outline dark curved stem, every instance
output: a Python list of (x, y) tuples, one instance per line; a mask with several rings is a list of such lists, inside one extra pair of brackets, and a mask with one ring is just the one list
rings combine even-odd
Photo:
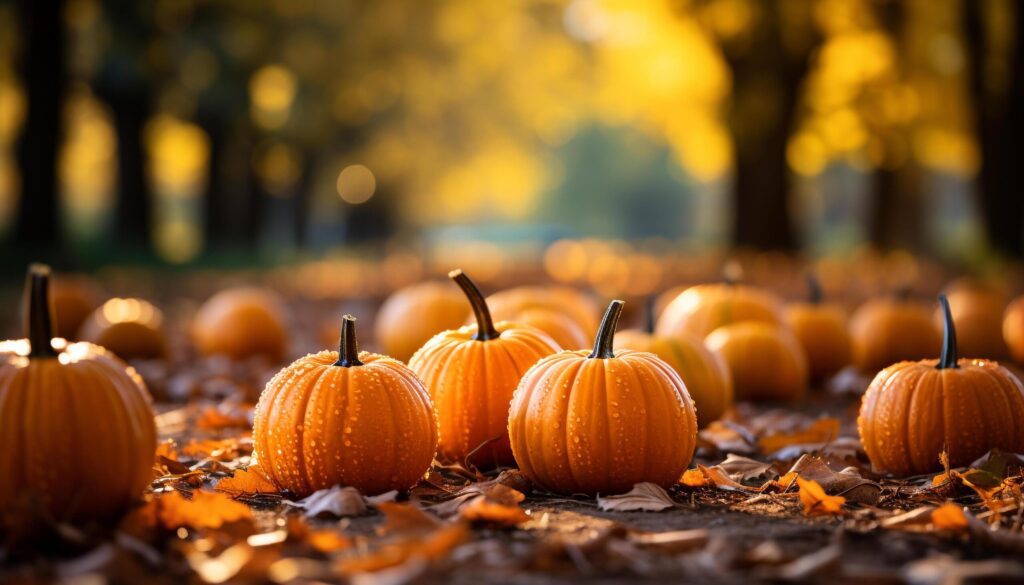
[(644, 324), (644, 329), (646, 333), (653, 334), (656, 327), (656, 306), (657, 296), (652, 294), (645, 299)]
[(943, 310), (944, 328), (943, 343), (941, 356), (936, 367), (940, 369), (957, 368), (957, 354), (956, 333), (947, 296), (943, 294), (938, 297)]
[(624, 302), (620, 300), (612, 300), (608, 306), (604, 315), (596, 336), (594, 348), (587, 358), (600, 359), (614, 358), (613, 345), (614, 337), (617, 325), (623, 309)]
[(29, 266), (26, 282), (25, 296), (27, 304), (25, 316), (25, 333), (30, 345), (29, 357), (53, 357), (58, 354), (53, 348), (51, 343), (54, 333), (54, 326), (53, 309), (50, 299), (49, 290), (51, 275), (51, 270), (49, 266), (41, 264), (33, 264)]
[(811, 304), (820, 304), (823, 299), (823, 292), (819, 281), (816, 275), (813, 271), (809, 271), (806, 276), (806, 280), (808, 289), (808, 299)]
[(332, 365), (343, 367), (360, 366), (364, 364), (358, 358), (359, 351), (358, 346), (355, 326), (356, 318), (351, 315), (344, 315), (342, 321), (339, 345), (339, 359)]
[(485, 341), (497, 338), (500, 334), (494, 326), (492, 318), (484, 296), (472, 280), (459, 268), (450, 272), (448, 276), (460, 287), (468, 299), (473, 311), (478, 326), (477, 331), (473, 338), (480, 341)]

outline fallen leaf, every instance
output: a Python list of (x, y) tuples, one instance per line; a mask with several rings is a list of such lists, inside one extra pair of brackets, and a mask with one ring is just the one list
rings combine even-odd
[(931, 515), (931, 519), (932, 523), (937, 530), (960, 531), (965, 530), (968, 526), (968, 520), (964, 512), (962, 507), (950, 502), (943, 504), (934, 510)]
[(336, 552), (350, 548), (352, 544), (351, 540), (335, 531), (326, 529), (324, 530), (311, 530), (306, 537), (306, 541), (318, 551), (327, 554)]
[(710, 536), (706, 529), (695, 529), (691, 530), (682, 530), (663, 532), (642, 532), (632, 531), (627, 534), (627, 539), (631, 542), (639, 545), (656, 548), (665, 552), (680, 553), (702, 548), (707, 544)]
[(789, 581), (807, 581), (814, 577), (834, 576), (836, 569), (841, 562), (842, 550), (839, 544), (831, 544), (809, 554), (800, 557), (778, 568), (778, 575), (781, 579)]
[(231, 461), (242, 455), (251, 453), (252, 449), (251, 443), (244, 444), (239, 438), (227, 438), (222, 439), (192, 440), (181, 449), (181, 453), (191, 459), (196, 460), (211, 458), (221, 461)]
[(150, 502), (156, 509), (156, 516), (165, 527), (171, 529), (180, 527), (193, 528), (218, 528), (228, 523), (252, 519), (252, 513), (248, 506), (235, 501), (225, 494), (203, 490), (196, 490), (191, 499), (186, 499), (176, 490), (165, 495), (154, 497)]
[(251, 426), (251, 418), (254, 405), (247, 403), (229, 405), (231, 408), (210, 406), (202, 410), (195, 424), (197, 428), (208, 430), (218, 430), (232, 428), (247, 428)]
[(459, 511), (460, 517), (467, 521), (474, 522), (484, 522), (497, 525), (512, 526), (528, 521), (530, 517), (518, 506), (525, 498), (524, 494), (503, 484), (494, 484), (484, 494), (474, 498)]
[(687, 469), (683, 474), (679, 482), (683, 485), (690, 487), (702, 487), (707, 485), (709, 481), (700, 469)]
[(632, 490), (623, 494), (597, 497), (598, 508), (604, 511), (659, 511), (674, 507), (676, 504), (662, 487), (649, 482), (642, 482), (634, 485)]
[(731, 453), (717, 466), (725, 471), (730, 478), (738, 482), (761, 477), (769, 472), (773, 466), (771, 463), (765, 463), (746, 457)]
[(376, 506), (385, 516), (385, 522), (377, 531), (382, 534), (396, 534), (427, 531), (435, 529), (440, 525), (440, 521), (434, 517), (429, 515), (417, 506), (406, 503), (384, 502)]
[(832, 515), (839, 515), (843, 513), (842, 507), (846, 500), (841, 496), (828, 496), (819, 483), (813, 480), (807, 480), (798, 477), (796, 481), (799, 487), (799, 496), (804, 508), (803, 512), (805, 516)]
[(698, 467), (705, 477), (714, 484), (717, 488), (727, 490), (747, 492), (755, 492), (757, 489), (739, 483), (730, 478), (726, 472), (718, 466), (707, 467), (699, 464)]
[(430, 562), (447, 557), (450, 552), (469, 538), (470, 532), (466, 523), (460, 522), (454, 524), (437, 525), (424, 534), (385, 542), (366, 553), (342, 557), (335, 566), (338, 571), (344, 574), (354, 574), (380, 571), (419, 560)]
[(823, 444), (838, 438), (840, 430), (840, 423), (838, 419), (829, 417), (816, 420), (809, 426), (803, 429), (795, 431), (780, 431), (761, 437), (758, 441), (758, 446), (763, 453), (770, 454), (792, 445), (802, 445)]
[(168, 439), (158, 444), (155, 455), (158, 457), (163, 457), (170, 460), (177, 461), (178, 457), (177, 446), (173, 439)]
[(258, 464), (245, 469), (236, 470), (233, 476), (221, 480), (213, 487), (217, 491), (227, 493), (233, 497), (248, 496), (263, 494), (278, 493), (278, 489), (267, 477)]
[(319, 490), (307, 497), (297, 501), (284, 501), (288, 505), (303, 509), (308, 516), (315, 517), (324, 516), (343, 517), (360, 515), (366, 511), (367, 506), (361, 493), (354, 487), (332, 486), (334, 487)]
[(805, 454), (793, 465), (789, 472), (798, 474), (802, 478), (815, 481), (829, 494), (844, 496), (847, 500), (860, 503), (875, 504), (881, 499), (881, 485), (862, 477), (852, 469), (847, 469), (840, 472), (832, 471), (824, 461), (817, 457)]

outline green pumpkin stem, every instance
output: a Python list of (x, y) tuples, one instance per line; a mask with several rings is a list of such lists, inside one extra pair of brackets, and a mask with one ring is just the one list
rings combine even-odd
[(821, 303), (824, 297), (822, 288), (816, 275), (812, 270), (806, 274), (806, 280), (808, 291), (808, 299), (810, 303), (816, 305)]
[(359, 352), (355, 326), (356, 318), (347, 314), (343, 316), (340, 334), (339, 349), (339, 356), (337, 361), (333, 365), (341, 367), (350, 367), (364, 365), (358, 358)]
[(594, 348), (587, 358), (596, 359), (608, 359), (614, 357), (613, 346), (615, 331), (624, 306), (624, 302), (620, 300), (614, 300), (610, 302), (604, 315), (596, 336)]
[(490, 312), (484, 296), (476, 285), (460, 268), (450, 272), (448, 276), (460, 287), (468, 299), (474, 314), (478, 327), (473, 339), (480, 341), (485, 341), (497, 338), (501, 335), (494, 326)]
[(937, 369), (958, 368), (958, 363), (956, 336), (956, 332), (948, 300), (945, 294), (940, 294), (939, 299), (943, 312), (944, 328), (943, 343), (941, 356), (937, 365)]
[(26, 281), (25, 298), (27, 304), (25, 314), (25, 335), (30, 345), (29, 357), (45, 358), (57, 356), (57, 352), (53, 349), (51, 341), (54, 336), (54, 314), (49, 292), (51, 276), (51, 270), (49, 266), (42, 264), (33, 264), (29, 266)]

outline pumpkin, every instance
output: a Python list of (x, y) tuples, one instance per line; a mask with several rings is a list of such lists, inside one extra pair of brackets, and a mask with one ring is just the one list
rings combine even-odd
[(550, 491), (566, 494), (613, 494), (627, 491), (640, 481), (669, 486), (677, 482), (692, 458), (696, 442), (697, 420), (694, 405), (679, 374), (667, 363), (651, 353), (626, 350), (613, 351), (615, 329), (623, 307), (623, 301), (611, 301), (599, 328), (593, 350), (563, 351), (540, 360), (525, 374), (516, 390), (509, 413), (508, 429), (515, 459), (523, 473), (536, 484)]
[(195, 314), (192, 324), (192, 338), (198, 350), (205, 355), (225, 355), (237, 361), (254, 356), (263, 356), (273, 360), (280, 360), (286, 354), (288, 339), (285, 324), (283, 303), (277, 295), (268, 290), (257, 288), (238, 288), (220, 291), (207, 300)]
[(111, 520), (139, 496), (151, 480), (157, 433), (149, 394), (137, 373), (103, 348), (85, 342), (69, 344), (62, 339), (54, 339), (52, 307), (48, 296), (50, 268), (36, 264), (29, 268), (26, 291), (26, 339), (0, 342), (0, 518), (11, 531), (31, 530), (33, 516), (77, 523)]
[(648, 303), (646, 329), (630, 329), (621, 331), (616, 334), (614, 342), (616, 348), (653, 353), (670, 365), (680, 376), (697, 408), (698, 425), (701, 429), (721, 417), (733, 404), (733, 388), (731, 376), (723, 359), (710, 351), (701, 340), (685, 336), (661, 336), (653, 333), (653, 316), (657, 305), (655, 300)]
[(354, 317), (346, 314), (342, 320), (339, 352), (324, 351), (301, 358), (284, 368), (268, 382), (257, 404), (253, 433), (254, 449), (262, 469), (277, 487), (301, 497), (335, 485), (352, 486), (367, 494), (407, 489), (425, 475), (433, 459), (437, 443), (437, 423), (426, 388), (407, 366), (395, 359), (358, 350)]
[(710, 333), (721, 326), (746, 321), (757, 321), (777, 324), (782, 323), (781, 302), (769, 292), (750, 286), (727, 282), (723, 283), (697, 285), (688, 288), (668, 304), (657, 323), (656, 332), (661, 335), (686, 335), (703, 340)]
[(858, 419), (858, 428), (865, 451), (876, 469), (899, 476), (922, 474), (943, 469), (939, 453), (947, 452), (950, 467), (965, 466), (995, 448), (1009, 452), (1024, 452), (1024, 387), (1016, 377), (996, 362), (982, 359), (958, 359), (956, 330), (949, 303), (945, 296), (940, 296), (945, 329), (940, 360), (905, 361), (889, 366), (876, 375), (864, 395)]
[(941, 345), (941, 334), (931, 319), (931, 309), (927, 305), (908, 298), (904, 294), (892, 297), (875, 298), (862, 304), (851, 317), (849, 329), (851, 334), (853, 363), (861, 372), (872, 373), (898, 361), (923, 359), (938, 352)]
[(806, 392), (809, 373), (803, 350), (795, 336), (784, 327), (762, 322), (748, 321), (724, 326), (717, 329), (706, 338), (705, 342), (709, 349), (724, 360), (732, 378), (736, 400), (797, 401), (802, 399)]
[(1024, 296), (1020, 296), (1013, 300), (1007, 307), (1004, 313), (1002, 328), (1002, 334), (1012, 359), (1019, 364), (1024, 364)]
[[(1006, 300), (1000, 292), (979, 282), (963, 279), (948, 287), (946, 294), (957, 333), (959, 350), (961, 354), (972, 357), (992, 359), (1003, 359), (1010, 355), (1002, 334), (1003, 317)], [(933, 320), (937, 327), (942, 327), (944, 317), (942, 309), (938, 308), (934, 313)]]
[(409, 365), (429, 389), (437, 414), (440, 427), (439, 456), (446, 460), (466, 463), (479, 467), (514, 465), (507, 432), (508, 408), (517, 384), (527, 369), (540, 359), (561, 349), (550, 337), (538, 329), (509, 322), (494, 323), (483, 295), (469, 277), (459, 269), (449, 275), (463, 291), (476, 318), (476, 324), (442, 332), (432, 338), (411, 358)]
[(465, 321), (467, 314), (464, 297), (447, 283), (427, 282), (400, 289), (387, 298), (378, 311), (375, 322), (375, 334), (377, 343), (384, 353), (407, 362), (414, 352), (439, 332), (459, 327)]
[(145, 300), (130, 298), (114, 298), (107, 301), (86, 320), (80, 330), (80, 339), (102, 346), (123, 359), (151, 359), (165, 357), (167, 349), (166, 339), (162, 328), (163, 316), (161, 311)]
[(567, 315), (581, 328), (586, 337), (596, 333), (597, 323), (595, 316), (599, 309), (591, 297), (573, 288), (561, 286), (520, 286), (490, 295), (487, 300), (492, 316), (497, 320), (514, 320), (527, 309), (546, 309)]
[(846, 314), (842, 307), (834, 304), (822, 302), (822, 291), (815, 275), (808, 275), (809, 296), (807, 301), (788, 304), (784, 311), (784, 321), (795, 336), (806, 355), (812, 382), (822, 382), (850, 363), (852, 356), (852, 344), (846, 322)]
[(589, 341), (581, 326), (568, 315), (551, 310), (537, 308), (539, 309), (528, 309), (520, 313), (513, 319), (516, 323), (533, 327), (547, 333), (556, 343), (560, 347), (566, 349), (577, 349), (587, 347)]
[(77, 340), (79, 328), (82, 324), (101, 303), (102, 297), (93, 281), (82, 275), (55, 275), (50, 285), (50, 296), (54, 314), (55, 337), (59, 337), (70, 340)]

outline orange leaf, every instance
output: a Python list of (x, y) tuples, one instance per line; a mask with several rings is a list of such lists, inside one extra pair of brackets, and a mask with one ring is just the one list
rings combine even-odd
[(469, 536), (469, 529), (466, 523), (460, 522), (434, 528), (425, 535), (405, 538), (386, 544), (367, 554), (343, 559), (336, 566), (339, 571), (346, 574), (378, 571), (400, 565), (414, 558), (418, 558), (430, 561), (438, 560), (447, 556), (453, 549), (467, 540)]
[(162, 457), (170, 460), (177, 461), (178, 459), (178, 455), (176, 445), (173, 439), (168, 439), (158, 444), (156, 451), (157, 458)]
[(701, 472), (707, 479), (717, 487), (721, 489), (749, 492), (757, 491), (756, 488), (751, 488), (733, 480), (718, 466), (707, 467), (703, 465), (697, 465)]
[(217, 491), (226, 493), (233, 497), (272, 493), (279, 493), (278, 489), (266, 476), (258, 464), (245, 470), (237, 469), (232, 477), (223, 479), (213, 488)]
[(951, 502), (946, 502), (934, 510), (931, 515), (931, 519), (934, 526), (937, 530), (962, 531), (968, 527), (968, 520), (962, 508)]
[(251, 446), (241, 444), (238, 438), (230, 438), (219, 440), (215, 439), (199, 440), (192, 440), (181, 449), (182, 454), (194, 459), (203, 459), (208, 457), (216, 459), (220, 461), (230, 461), (242, 454), (246, 454), (250, 452)]
[(478, 496), (460, 509), (460, 516), (464, 519), (471, 522), (485, 522), (502, 525), (511, 526), (528, 521), (530, 517), (518, 506), (525, 498), (524, 494), (514, 489), (499, 483), (488, 488), (483, 495)]
[(804, 508), (804, 516), (830, 515), (838, 515), (843, 513), (842, 506), (845, 502), (845, 498), (838, 496), (833, 496), (827, 495), (819, 483), (813, 480), (806, 480), (798, 477), (796, 481), (799, 487), (799, 496)]
[(326, 530), (314, 530), (309, 533), (306, 538), (310, 545), (317, 550), (323, 553), (331, 553), (347, 549), (351, 547), (351, 540), (335, 531)]
[(788, 472), (788, 473), (769, 483), (773, 484), (784, 491), (789, 489), (799, 477), (797, 472)]
[(441, 523), (434, 517), (429, 515), (414, 505), (406, 503), (382, 502), (376, 506), (385, 516), (385, 522), (378, 530), (383, 534), (396, 534), (414, 532), (421, 532), (434, 529)]
[(227, 412), (219, 408), (212, 406), (205, 408), (200, 414), (195, 424), (197, 428), (209, 430), (215, 430), (229, 428), (248, 428), (251, 424), (249, 420), (253, 407), (251, 404), (241, 404)]
[(181, 527), (192, 528), (218, 528), (227, 523), (252, 519), (252, 514), (249, 507), (233, 500), (225, 494), (201, 490), (197, 490), (191, 499), (185, 499), (177, 490), (165, 495), (156, 497), (152, 501), (157, 510), (157, 515), (163, 525), (170, 529)]
[(706, 486), (709, 482), (704, 473), (699, 469), (687, 469), (682, 476), (679, 483), (689, 487), (699, 487)]
[(764, 453), (773, 453), (783, 448), (794, 445), (826, 443), (837, 438), (840, 432), (840, 421), (836, 418), (820, 418), (804, 429), (793, 432), (782, 431), (762, 437), (758, 440), (760, 450)]

